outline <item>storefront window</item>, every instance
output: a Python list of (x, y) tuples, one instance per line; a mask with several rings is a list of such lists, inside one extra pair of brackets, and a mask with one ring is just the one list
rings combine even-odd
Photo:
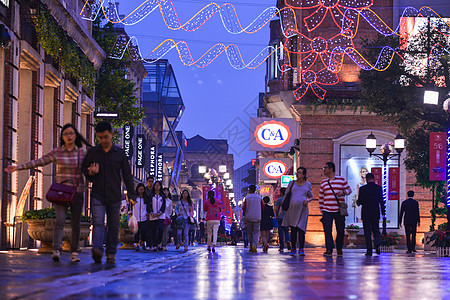
[[(348, 211), (349, 215), (346, 219), (346, 225), (355, 224), (362, 227), (361, 210), (361, 206), (357, 206), (356, 204), (360, 187), (366, 184), (365, 175), (375, 167), (383, 168), (383, 161), (374, 157), (370, 158), (365, 146), (353, 145), (341, 145), (340, 158), (340, 174), (346, 178), (353, 192), (345, 198), (348, 205)], [(390, 200), (388, 199), (386, 208), (387, 228), (398, 228), (399, 200)], [(396, 160), (387, 162), (387, 168), (392, 167), (397, 167), (398, 162)], [(381, 227), (381, 218), (380, 220), (380, 229)]]

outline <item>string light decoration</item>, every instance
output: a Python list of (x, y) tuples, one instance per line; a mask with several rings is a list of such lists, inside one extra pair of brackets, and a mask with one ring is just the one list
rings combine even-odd
[[(257, 68), (275, 52), (280, 59), (276, 65), (282, 74), (292, 69), (294, 77), (299, 77), (299, 87), (293, 92), (296, 100), (300, 100), (310, 89), (319, 99), (324, 99), (326, 93), (325, 86), (339, 84), (338, 76), (344, 65), (344, 60), (347, 56), (355, 65), (364, 70), (384, 71), (390, 66), (395, 55), (399, 56), (409, 68), (415, 72), (419, 72), (436, 63), (444, 52), (450, 53), (450, 51), (439, 44), (433, 45), (426, 61), (412, 61), (403, 56), (400, 50), (387, 46), (381, 47), (376, 62), (371, 62), (358, 51), (353, 41), (358, 32), (361, 21), (367, 22), (369, 26), (384, 36), (398, 35), (403, 39), (409, 39), (413, 28), (408, 28), (403, 20), (408, 17), (426, 17), (431, 27), (445, 36), (449, 35), (449, 25), (432, 8), (424, 6), (418, 10), (408, 6), (403, 12), (400, 24), (394, 29), (389, 27), (371, 8), (374, 0), (285, 0), (285, 6), (281, 9), (274, 7), (268, 7), (246, 27), (242, 26), (234, 6), (229, 3), (219, 5), (213, 2), (205, 6), (183, 24), (180, 20), (176, 8), (171, 0), (145, 0), (130, 13), (120, 18), (116, 5), (113, 0), (87, 0), (80, 14), (86, 19), (93, 20), (102, 12), (109, 22), (132, 25), (141, 21), (158, 8), (167, 27), (172, 30), (195, 31), (215, 15), (219, 15), (224, 28), (231, 34), (251, 34), (257, 32), (278, 16), (282, 35), (286, 37), (285, 42), (279, 46), (269, 46), (262, 49), (250, 62), (246, 63), (242, 57), (239, 47), (235, 44), (216, 43), (195, 60), (186, 41), (175, 41), (169, 38), (164, 40), (146, 56), (142, 55), (139, 48), (138, 41), (135, 37), (119, 36), (110, 54), (111, 58), (122, 59), (125, 51), (129, 52), (131, 59), (152, 62), (162, 58), (175, 48), (183, 65), (203, 68), (209, 65), (221, 54), (225, 54), (231, 66), (237, 70)], [(310, 32), (318, 28), (329, 15), (336, 25), (339, 31), (335, 36), (326, 38), (321, 36), (305, 36), (298, 28), (296, 10), (310, 10), (310, 14), (303, 18), (306, 28)], [(291, 55), (298, 56), (299, 60), (291, 61)]]
[(209, 65), (219, 56), (224, 52), (230, 64), (235, 70), (250, 69), (254, 69), (260, 66), (273, 53), (277, 51), (277, 47), (268, 46), (264, 48), (249, 62), (245, 63), (238, 46), (234, 44), (226, 45), (222, 43), (217, 43), (209, 49), (198, 59), (194, 59), (186, 41), (179, 41), (177, 42), (172, 39), (166, 39), (155, 48), (152, 53), (145, 57), (140, 52), (137, 37), (129, 37), (125, 35), (122, 35), (117, 38), (109, 57), (116, 59), (122, 59), (124, 55), (125, 51), (129, 51), (131, 59), (136, 60), (141, 60), (146, 62), (153, 63), (163, 57), (173, 49), (177, 50), (180, 59), (185, 66), (195, 66), (201, 68), (207, 67)]
[[(181, 22), (175, 6), (171, 0), (146, 0), (127, 15), (122, 18), (119, 14), (116, 3), (111, 0), (106, 1), (104, 0), (86, 0), (86, 1), (80, 13), (83, 19), (93, 21), (98, 17), (99, 13), (103, 13), (107, 21), (115, 24), (120, 23), (124, 25), (134, 25), (140, 22), (157, 9), (159, 10), (167, 27), (172, 30), (183, 30), (189, 32), (195, 31), (198, 29), (216, 14), (219, 14), (224, 28), (231, 34), (239, 34), (243, 33), (252, 34), (257, 32), (266, 26), (270, 21), (276, 17), (280, 17), (279, 19), (283, 33), (290, 28), (296, 28), (296, 21), (290, 22), (282, 23), (282, 19), (291, 20), (295, 20), (295, 13), (292, 8), (286, 7), (281, 10), (274, 6), (269, 7), (265, 9), (247, 26), (243, 27), (234, 6), (230, 3), (226, 3), (222, 5), (212, 2), (200, 9), (197, 13), (184, 23)], [(281, 17), (282, 12), (287, 15)], [(286, 18), (289, 14), (292, 18)]]
[(328, 13), (331, 16), (336, 25), (342, 30), (348, 29), (353, 21), (350, 15), (352, 10), (358, 10), (367, 9), (373, 5), (373, 0), (285, 0), (285, 5), (293, 9), (309, 9), (307, 10), (315, 9), (311, 14), (304, 18), (305, 25), (310, 32), (319, 27), (325, 19)]

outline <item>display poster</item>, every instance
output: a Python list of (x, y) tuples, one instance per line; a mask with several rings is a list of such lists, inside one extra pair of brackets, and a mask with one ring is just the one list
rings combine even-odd
[(447, 134), (444, 132), (432, 132), (430, 133), (429, 170), (429, 181), (446, 181), (446, 142)]
[(388, 200), (399, 200), (400, 192), (400, 171), (398, 167), (390, 167), (388, 170), (388, 180), (389, 178), (388, 185)]

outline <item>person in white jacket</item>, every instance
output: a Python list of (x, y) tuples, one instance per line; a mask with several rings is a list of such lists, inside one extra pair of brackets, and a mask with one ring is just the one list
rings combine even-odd
[(170, 218), (173, 212), (173, 207), (172, 196), (168, 188), (163, 188), (163, 192), (166, 198), (166, 203), (165, 216), (163, 233), (162, 244), (163, 250), (165, 251), (167, 250), (167, 246), (169, 235), (169, 231), (171, 227), (171, 218)]
[(148, 196), (145, 191), (145, 186), (143, 183), (139, 183), (136, 188), (136, 193), (137, 197), (133, 207), (133, 214), (136, 219), (138, 223), (138, 231), (135, 235), (136, 251), (140, 251), (142, 246), (142, 250), (146, 249), (146, 242), (149, 247), (148, 236), (148, 229), (147, 210)]

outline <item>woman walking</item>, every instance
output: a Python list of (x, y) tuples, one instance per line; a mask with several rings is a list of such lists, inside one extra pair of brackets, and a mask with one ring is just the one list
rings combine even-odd
[(139, 183), (136, 188), (136, 193), (137, 197), (133, 209), (133, 215), (135, 216), (138, 223), (138, 231), (135, 235), (136, 251), (140, 251), (142, 245), (142, 250), (147, 249), (145, 244), (147, 241), (147, 246), (149, 246), (148, 237), (148, 227), (147, 212), (148, 196), (145, 191), (145, 186), (143, 183)]
[(206, 224), (207, 238), (207, 251), (211, 253), (211, 243), (212, 245), (212, 252), (215, 252), (215, 248), (217, 241), (217, 236), (221, 215), (221, 207), (220, 202), (213, 197), (215, 196), (214, 191), (210, 190), (208, 193), (208, 197), (204, 204), (204, 210), (207, 214), (206, 213), (207, 226)]
[[(81, 165), (86, 154), (86, 149), (82, 148), (83, 144), (90, 146), (77, 130), (73, 124), (67, 124), (62, 127), (60, 138), (60, 146), (50, 152), (39, 159), (28, 162), (18, 166), (9, 166), (4, 170), (8, 173), (12, 173), (18, 170), (30, 169), (47, 165), (53, 162), (56, 163), (56, 174), (54, 182), (77, 186), (77, 191), (72, 203), (70, 205), (72, 234), (71, 245), (71, 255), (70, 257), (73, 262), (79, 262), (80, 260), (78, 256), (80, 235), (80, 230), (81, 214), (83, 209), (85, 188), (84, 181), (81, 170)], [(52, 258), (55, 262), (59, 262), (61, 257), (62, 247), (63, 230), (66, 219), (67, 206), (54, 204), (56, 218), (53, 236), (53, 251)]]
[(188, 190), (183, 190), (181, 198), (177, 203), (175, 211), (178, 217), (177, 219), (178, 225), (177, 232), (178, 236), (176, 249), (179, 249), (184, 237), (184, 251), (188, 251), (189, 235), (189, 221), (190, 217), (193, 217), (193, 203), (190, 196)]
[(173, 207), (172, 196), (168, 188), (163, 188), (163, 192), (165, 196), (166, 202), (165, 216), (163, 233), (162, 244), (163, 250), (166, 251), (167, 249), (167, 245), (169, 237), (169, 230), (171, 227), (171, 218), (173, 210)]
[(290, 183), (287, 189), (287, 193), (291, 193), (289, 207), (283, 220), (282, 226), (290, 226), (291, 230), (291, 241), (292, 245), (291, 252), (292, 257), (296, 255), (297, 239), (299, 243), (299, 256), (305, 256), (304, 250), (305, 238), (308, 217), (309, 215), (308, 204), (313, 198), (311, 183), (307, 181), (307, 170), (303, 167), (299, 167), (296, 174), (297, 180)]
[(162, 184), (160, 181), (156, 181), (153, 185), (150, 196), (149, 197), (150, 201), (147, 206), (148, 218), (149, 222), (150, 240), (153, 251), (162, 250), (161, 244), (163, 235), (165, 215), (166, 205), (166, 199), (164, 194), (162, 190)]
[(271, 197), (265, 196), (263, 199), (264, 204), (264, 208), (262, 213), (261, 226), (260, 228), (261, 232), (261, 237), (263, 245), (263, 252), (267, 253), (268, 252), (269, 244), (269, 237), (270, 231), (273, 227), (273, 223), (272, 219), (274, 218), (274, 212), (273, 208), (270, 204), (269, 206), (270, 198)]

